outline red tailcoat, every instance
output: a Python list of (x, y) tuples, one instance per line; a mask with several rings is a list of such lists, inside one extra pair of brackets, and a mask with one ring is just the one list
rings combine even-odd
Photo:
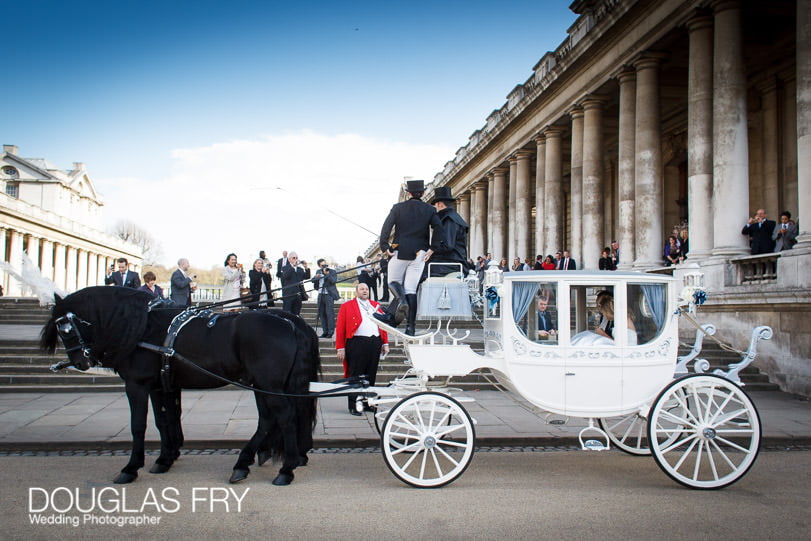
[[(362, 318), (357, 299), (353, 299), (342, 304), (339, 310), (336, 326), (336, 349), (344, 349), (346, 344), (346, 340), (353, 337), (356, 331), (362, 322)], [(381, 340), (383, 344), (388, 344), (388, 339), (387, 334), (383, 329), (379, 329)], [(348, 378), (348, 368), (345, 358), (343, 362), (344, 372), (344, 376)], [(379, 303), (370, 299), (369, 301), (372, 307), (378, 310)]]

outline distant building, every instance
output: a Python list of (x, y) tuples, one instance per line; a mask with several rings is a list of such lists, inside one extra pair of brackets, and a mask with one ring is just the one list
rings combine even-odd
[[(54, 281), (58, 287), (70, 292), (91, 285), (103, 285), (106, 268), (119, 257), (128, 258), (130, 269), (139, 272), (143, 256), (139, 248), (102, 231), (103, 203), (82, 163), (74, 163), (73, 170), (65, 171), (59, 169), (43, 158), (21, 158), (15, 145), (4, 145), (0, 160), (0, 253), (5, 261), (20, 270), (24, 251), (41, 270), (44, 276)], [(16, 296), (23, 293), (17, 281), (4, 273), (0, 273), (0, 282), (7, 296)]]

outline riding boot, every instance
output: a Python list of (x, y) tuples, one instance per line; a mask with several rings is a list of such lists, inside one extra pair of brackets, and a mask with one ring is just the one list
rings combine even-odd
[(397, 327), (404, 318), (403, 312), (405, 308), (403, 304), (403, 300), (405, 296), (405, 292), (403, 286), (397, 282), (389, 282), (389, 288), (392, 293), (393, 299), (389, 304), (387, 308), (382, 308), (384, 313), (374, 312), (374, 317), (384, 323), (393, 327)]
[(408, 306), (408, 315), (407, 324), (405, 332), (406, 335), (413, 336), (415, 335), (415, 329), (417, 310), (417, 294), (408, 294), (404, 297)]

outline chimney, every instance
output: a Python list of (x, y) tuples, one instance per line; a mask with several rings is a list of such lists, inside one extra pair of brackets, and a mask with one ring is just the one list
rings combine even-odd
[(82, 162), (73, 162), (73, 171), (79, 171), (84, 170), (84, 163)]
[(3, 147), (3, 151), (9, 154), (14, 155), (18, 155), (18, 147), (15, 145), (10, 145), (4, 144)]

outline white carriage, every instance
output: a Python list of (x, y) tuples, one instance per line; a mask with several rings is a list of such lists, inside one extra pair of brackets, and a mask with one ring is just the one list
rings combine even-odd
[[(380, 325), (403, 341), (411, 369), (387, 387), (369, 388), (368, 404), (377, 407), (376, 419), (380, 424), (382, 450), (386, 464), (399, 479), (418, 487), (436, 487), (448, 484), (464, 472), (473, 456), (475, 437), (474, 421), (447, 385), (448, 379), (478, 371), (490, 372), (499, 383), (560, 422), (573, 417), (589, 420), (578, 436), (583, 450), (606, 450), (613, 444), (630, 454), (652, 454), (661, 468), (674, 480), (691, 488), (712, 489), (728, 486), (744, 475), (757, 458), (761, 434), (760, 420), (754, 404), (737, 384), (737, 372), (754, 358), (757, 340), (772, 336), (769, 327), (757, 328), (743, 361), (726, 372), (702, 373), (707, 367), (698, 361), (693, 374), (686, 375), (686, 363), (696, 359), (703, 336), (715, 332), (708, 324), (698, 334), (692, 354), (678, 359), (678, 317), (701, 287), (688, 287), (670, 276), (630, 272), (550, 271), (500, 273), (490, 269), (484, 285), (483, 354), (475, 352), (456, 332), (450, 332), (450, 319), (442, 315), (460, 308), (448, 289), (468, 288), (463, 280), (429, 279), (438, 299), (421, 299), (422, 304), (436, 301), (436, 331), (410, 338), (391, 328)], [(613, 326), (612, 338), (595, 333), (593, 329)], [(613, 301), (613, 311), (605, 307), (606, 294)], [(596, 309), (599, 294), (602, 310)]]

